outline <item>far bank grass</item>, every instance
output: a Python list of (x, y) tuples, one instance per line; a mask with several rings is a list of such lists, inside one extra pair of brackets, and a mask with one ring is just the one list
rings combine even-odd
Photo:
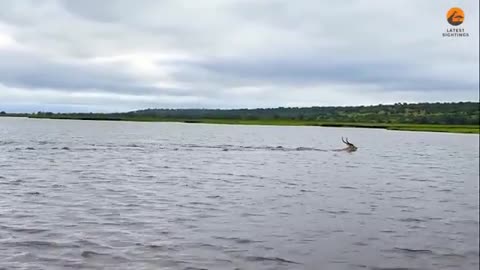
[(415, 124), (400, 124), (378, 123), (357, 123), (325, 122), (306, 121), (298, 120), (230, 120), (204, 119), (197, 121), (184, 121), (182, 122), (201, 123), (228, 124), (255, 125), (273, 125), (296, 126), (310, 126), (333, 127), (367, 128), (372, 128), (392, 130), (411, 131), (447, 132), (452, 133), (465, 133), (480, 134), (480, 126), (470, 125), (449, 125)]
[(66, 119), (77, 120), (93, 120), (116, 121), (130, 121), (153, 122), (172, 122), (195, 123), (223, 124), (242, 125), (268, 125), (291, 126), (311, 126), (334, 127), (368, 128), (375, 128), (391, 130), (414, 131), (461, 133), (480, 134), (480, 126), (476, 125), (445, 125), (423, 124), (403, 124), (381, 123), (355, 123), (333, 122), (321, 122), (305, 120), (272, 119), (262, 120), (250, 120), (228, 119), (170, 119), (150, 117), (122, 117), (118, 118), (106, 117), (91, 117), (83, 118), (68, 116), (62, 116), (57, 115), (53, 116), (29, 116), (32, 118)]

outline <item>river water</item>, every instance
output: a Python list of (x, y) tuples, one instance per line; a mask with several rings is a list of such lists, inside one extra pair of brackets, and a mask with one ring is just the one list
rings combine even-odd
[[(0, 269), (377, 269), (479, 269), (479, 136), (475, 135), (390, 131), (374, 129), (214, 125), (202, 124), (48, 120), (20, 118), (0, 118)], [(345, 146), (340, 142), (343, 135), (360, 148), (354, 153), (330, 151)]]

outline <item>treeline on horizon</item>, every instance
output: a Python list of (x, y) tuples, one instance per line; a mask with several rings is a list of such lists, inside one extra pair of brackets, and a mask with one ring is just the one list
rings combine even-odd
[(288, 107), (253, 109), (147, 109), (122, 113), (63, 113), (39, 112), (32, 115), (32, 117), (90, 119), (121, 120), (156, 120), (189, 120), (212, 119), (253, 120), (290, 120), (324, 122), (341, 123), (374, 123), (437, 124), (460, 125), (479, 125), (479, 102), (456, 102), (454, 103), (418, 103), (414, 104), (398, 103), (391, 105), (351, 106), (340, 107), (336, 106), (314, 107)]

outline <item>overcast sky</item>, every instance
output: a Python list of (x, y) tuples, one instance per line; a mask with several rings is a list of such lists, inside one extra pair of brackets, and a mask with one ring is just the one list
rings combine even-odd
[[(16, 112), (45, 111), (124, 111), (151, 107), (186, 108), (219, 108), (380, 104), (400, 102), (474, 101), (479, 99), (479, 26), (479, 0), (388, 0), (369, 1), (279, 0), (126, 0), (122, 1), (74, 0), (1, 0), (0, 5), (0, 110)], [(451, 27), (446, 20), (447, 9), (457, 6), (465, 11), (465, 21), (460, 27), (471, 35), (467, 38), (444, 38), (441, 34)]]

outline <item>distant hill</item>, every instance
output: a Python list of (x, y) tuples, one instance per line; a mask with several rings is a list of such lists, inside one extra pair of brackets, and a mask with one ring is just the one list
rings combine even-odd
[(337, 106), (319, 107), (287, 107), (256, 109), (148, 109), (122, 113), (99, 114), (95, 113), (56, 114), (49, 112), (38, 112), (31, 117), (48, 118), (88, 119), (103, 120), (124, 120), (169, 121), (180, 120), (184, 121), (205, 119), (232, 120), (292, 120), (328, 123), (371, 123), (400, 124), (431, 124), (454, 125), (478, 125), (480, 104), (476, 102), (458, 102), (454, 103), (420, 103), (414, 104), (400, 103), (389, 105), (355, 106), (341, 107)]
[(209, 109), (149, 109), (136, 111), (123, 114), (124, 116), (139, 117), (151, 117), (169, 119), (230, 119), (253, 120), (270, 120), (277, 119), (300, 120), (324, 122), (374, 123), (398, 123), (421, 124), (438, 124), (479, 125), (479, 102), (459, 102), (457, 103), (421, 103), (415, 104), (399, 103), (391, 105), (356, 106), (342, 107), (288, 107), (257, 109), (233, 109), (229, 110)]

